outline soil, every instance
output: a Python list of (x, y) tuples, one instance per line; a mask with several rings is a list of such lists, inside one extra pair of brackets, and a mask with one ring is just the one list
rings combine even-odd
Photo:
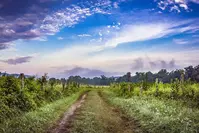
[(68, 131), (70, 128), (70, 124), (76, 110), (81, 107), (84, 102), (87, 95), (87, 93), (83, 94), (77, 101), (77, 102), (72, 105), (64, 114), (62, 118), (58, 121), (56, 125), (55, 125), (50, 129), (49, 129), (47, 133), (66, 133), (70, 132)]

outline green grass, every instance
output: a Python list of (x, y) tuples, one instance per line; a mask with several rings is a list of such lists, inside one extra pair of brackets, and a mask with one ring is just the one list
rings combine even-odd
[(198, 133), (199, 131), (199, 109), (195, 108), (190, 108), (186, 106), (184, 106), (182, 102), (173, 100), (166, 99), (162, 99), (150, 96), (134, 96), (131, 98), (126, 99), (120, 97), (116, 97), (115, 94), (109, 91), (105, 91), (105, 96), (111, 104), (112, 104), (116, 106), (123, 110), (126, 114), (138, 120), (139, 120), (142, 129), (148, 132), (155, 133)]
[(100, 99), (96, 92), (92, 91), (90, 92), (89, 92), (84, 103), (83, 104), (81, 108), (82, 109), (78, 111), (72, 124), (73, 126), (71, 130), (72, 133), (104, 133), (105, 131), (103, 127), (101, 122), (99, 121), (98, 120), (97, 116), (101, 115), (102, 110), (100, 105), (99, 107), (98, 104), (100, 104)]
[(130, 121), (124, 120), (120, 113), (114, 108), (109, 105), (100, 95), (101, 94), (97, 92), (100, 90), (94, 90), (89, 92), (84, 103), (83, 104), (80, 110), (77, 111), (72, 124), (72, 128), (70, 132), (73, 133), (131, 133), (136, 131), (136, 126)]
[(56, 101), (52, 103), (46, 105), (34, 111), (26, 113), (23, 115), (19, 117), (14, 118), (10, 120), (5, 121), (4, 123), (0, 123), (0, 132), (3, 133), (31, 133), (35, 132), (40, 133), (45, 132), (47, 129), (48, 128), (53, 125), (68, 108), (71, 105), (76, 101), (82, 92), (79, 92), (77, 93), (62, 99)]

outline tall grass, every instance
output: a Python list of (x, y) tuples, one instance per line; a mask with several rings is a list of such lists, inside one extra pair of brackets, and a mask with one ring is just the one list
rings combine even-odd
[(40, 133), (45, 132), (49, 126), (55, 123), (60, 117), (60, 115), (64, 113), (70, 105), (74, 103), (78, 98), (82, 92), (81, 90), (80, 92), (73, 94), (72, 95), (62, 99), (56, 101), (52, 103), (46, 105), (34, 111), (26, 113), (23, 115), (6, 121), (0, 124), (0, 132), (3, 133), (31, 133), (35, 132)]
[(146, 132), (155, 133), (198, 133), (199, 131), (199, 109), (195, 108), (191, 108), (184, 106), (182, 102), (170, 99), (162, 99), (151, 96), (134, 96), (130, 98), (117, 97), (115, 94), (109, 91), (106, 91), (106, 97), (110, 103), (120, 108), (131, 117), (132, 117), (136, 119), (140, 122), (141, 128), (145, 130)]

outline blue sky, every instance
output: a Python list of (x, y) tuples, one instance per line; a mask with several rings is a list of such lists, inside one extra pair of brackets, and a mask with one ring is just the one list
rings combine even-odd
[(199, 0), (32, 0), (28, 1), (24, 0), (0, 0), (0, 71), (12, 73), (21, 73), (42, 75), (43, 73), (47, 73), (51, 76), (62, 77), (66, 77), (70, 75), (77, 75), (89, 77), (104, 75), (109, 76), (115, 76), (124, 74), (129, 71), (133, 73), (139, 71), (157, 71), (164, 68), (171, 70), (182, 68), (186, 66), (199, 64)]

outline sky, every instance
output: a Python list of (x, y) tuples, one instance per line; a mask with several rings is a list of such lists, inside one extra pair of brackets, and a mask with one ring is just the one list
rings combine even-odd
[(117, 76), (125, 74), (127, 71), (131, 73), (149, 71), (156, 72), (161, 69), (173, 70), (183, 68), (190, 65), (194, 66), (199, 64), (199, 0), (27, 0), (0, 0), (0, 71), (10, 73), (24, 73), (30, 75), (42, 75), (47, 72), (49, 76), (60, 77), (67, 77), (71, 75), (78, 75), (87, 77), (91, 77), (103, 75), (108, 76)]

